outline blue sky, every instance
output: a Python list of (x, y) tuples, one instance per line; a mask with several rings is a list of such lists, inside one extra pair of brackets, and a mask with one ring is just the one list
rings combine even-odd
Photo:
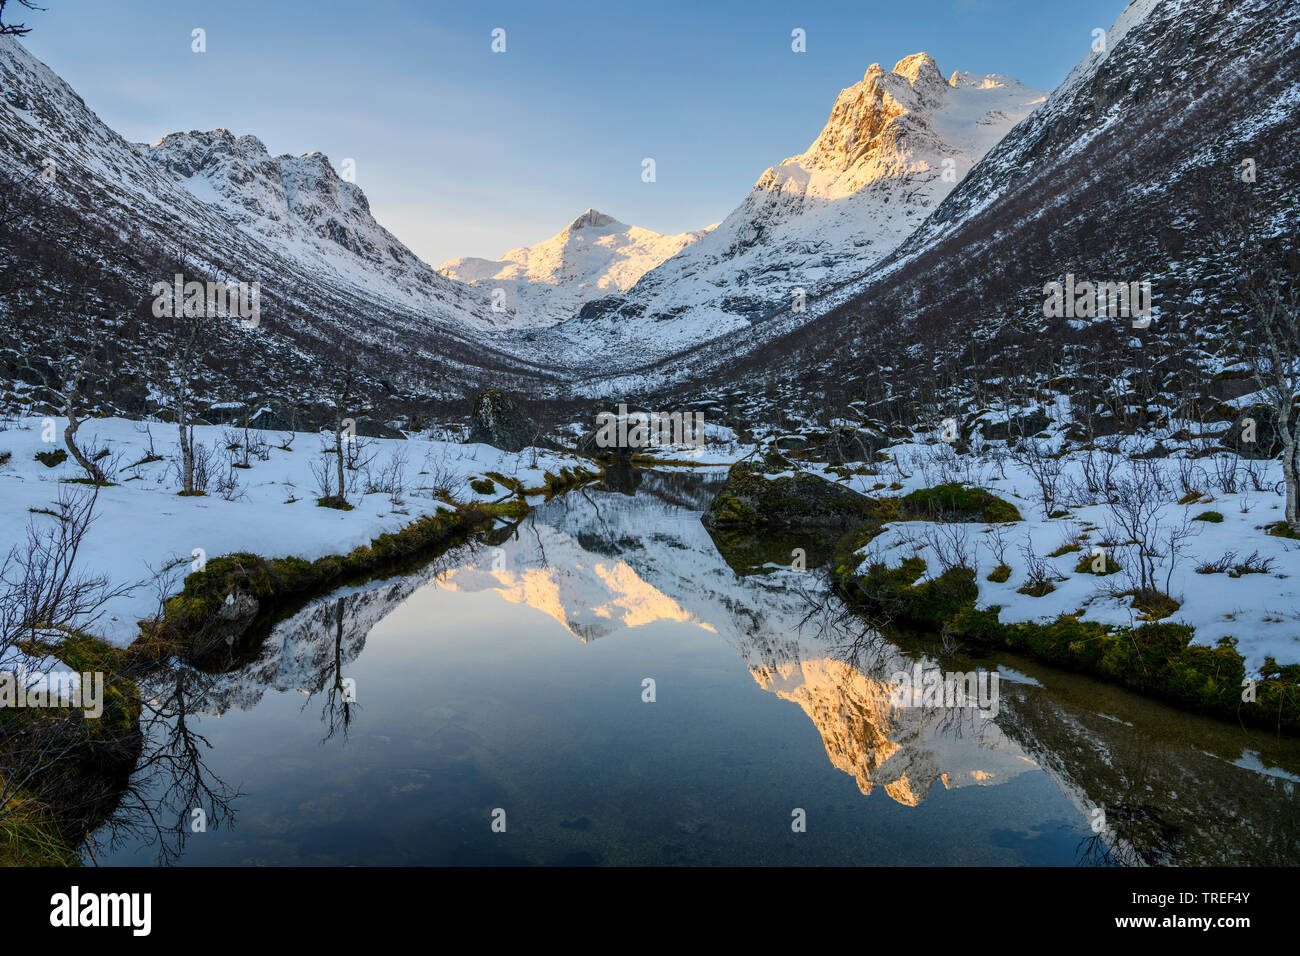
[[(47, 12), (18, 11), (34, 30), (22, 42), (75, 88), (104, 121), (131, 140), (153, 142), (169, 131), (221, 127), (258, 136), (273, 154), (324, 151), (335, 165), (350, 156), (377, 219), (433, 265), (460, 254), (490, 257), (551, 236), (589, 206), (636, 225), (672, 234), (716, 222), (740, 202), (763, 169), (803, 150), (822, 129), (838, 91), (859, 81), (872, 61), (888, 67), (913, 52), (930, 52), (943, 72), (1003, 73), (1050, 91), (1089, 50), (1094, 27), (1110, 28), (1127, 0), (855, 0), (807, 3), (717, 0), (629, 2), (472, 2), (244, 0), (40, 0)], [(656, 159), (657, 181), (649, 185), (640, 178), (643, 157)], [(206, 30), (207, 53), (191, 52), (191, 30)], [(806, 30), (807, 53), (791, 52), (791, 30)], [(506, 30), (506, 53), (491, 52), (491, 30)]]

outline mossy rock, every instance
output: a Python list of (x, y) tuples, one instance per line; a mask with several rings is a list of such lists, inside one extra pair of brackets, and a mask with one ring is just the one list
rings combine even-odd
[(470, 488), (477, 493), (485, 495), (491, 495), (496, 491), (496, 487), (491, 479), (485, 477), (475, 479), (470, 481)]
[(771, 478), (763, 472), (761, 464), (740, 463), (731, 468), (726, 482), (710, 504), (702, 519), (707, 528), (758, 529), (778, 530), (805, 527), (847, 527), (882, 518), (880, 503), (816, 475), (803, 472)]
[(1033, 584), (1028, 584), (1017, 589), (1017, 593), (1032, 597), (1039, 598), (1044, 597), (1056, 590), (1054, 582), (1046, 580)]
[(1196, 516), (1191, 520), (1202, 521), (1212, 523), (1222, 523), (1224, 519), (1222, 514), (1216, 511), (1209, 510)]
[(1000, 564), (987, 576), (987, 580), (994, 583), (1004, 583), (1009, 580), (1012, 571), (1011, 567), (1005, 564)]

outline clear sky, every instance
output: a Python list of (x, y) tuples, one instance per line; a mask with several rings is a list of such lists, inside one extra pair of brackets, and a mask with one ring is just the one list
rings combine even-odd
[[(103, 120), (131, 141), (154, 142), (172, 130), (224, 128), (258, 136), (273, 154), (324, 151), (335, 166), (350, 157), (377, 219), (432, 265), (463, 254), (497, 258), (510, 248), (547, 239), (589, 206), (646, 229), (675, 233), (717, 222), (741, 201), (764, 169), (804, 150), (824, 125), (838, 91), (857, 82), (873, 61), (886, 67), (922, 49), (935, 57), (942, 72), (1006, 73), (1038, 89), (1052, 90), (1089, 50), (1094, 27), (1110, 28), (1127, 0), (837, 0), (830, 2), (711, 0), (461, 2), (290, 0), (38, 0), (47, 12), (15, 11), (34, 31), (21, 41), (74, 87)], [(207, 53), (191, 52), (191, 30), (205, 29)], [(791, 30), (806, 30), (806, 53), (791, 52)], [(657, 182), (641, 181), (644, 157), (656, 159)], [(491, 32), (505, 29), (506, 53), (493, 53)]]

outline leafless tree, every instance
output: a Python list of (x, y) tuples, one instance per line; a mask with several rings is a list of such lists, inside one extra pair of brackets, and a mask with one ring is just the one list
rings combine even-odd
[[(107, 577), (83, 573), (78, 559), (86, 535), (94, 521), (99, 487), (73, 489), (63, 486), (51, 523), (36, 517), (29, 520), (25, 541), (13, 548), (0, 566), (0, 662), (18, 686), (30, 679), (44, 679), (55, 667), (54, 644), (68, 635), (87, 631), (100, 620), (108, 603), (134, 589), (130, 586), (114, 586)], [(24, 711), (0, 722), (0, 819), (22, 811), (74, 755), (83, 752), (90, 733), (82, 710), (57, 706)], [(104, 687), (109, 688), (120, 679), (110, 675)], [(112, 742), (96, 736), (106, 746)]]
[(180, 316), (174, 318), (179, 325), (173, 343), (170, 359), (169, 377), (172, 393), (172, 411), (178, 431), (182, 495), (194, 495), (197, 491), (194, 479), (195, 461), (195, 442), (193, 420), (193, 380), (207, 324), (204, 315)]
[[(0, 35), (24, 36), (32, 29), (21, 23), (5, 23), (5, 8), (9, 0), (0, 0)], [(29, 0), (16, 0), (19, 5), (29, 10), (42, 10), (47, 9), (38, 6)]]

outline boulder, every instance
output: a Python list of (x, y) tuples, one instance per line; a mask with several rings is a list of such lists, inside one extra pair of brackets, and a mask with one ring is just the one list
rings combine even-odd
[[(1245, 408), (1238, 413), (1231, 427), (1220, 436), (1220, 445), (1247, 459), (1267, 460), (1277, 457), (1283, 450), (1283, 442), (1276, 410), (1268, 406), (1258, 405)], [(1248, 426), (1252, 421), (1254, 426), (1254, 442), (1244, 440), (1249, 434)]]
[(542, 437), (540, 428), (527, 416), (513, 399), (500, 389), (490, 388), (480, 393), (474, 400), (468, 442), (487, 444), (508, 452), (519, 452), (530, 446), (553, 448), (555, 444)]
[(806, 527), (849, 527), (871, 520), (877, 512), (877, 504), (867, 497), (811, 473), (767, 473), (761, 464), (742, 462), (731, 467), (726, 482), (711, 502), (702, 519), (708, 529), (768, 528), (777, 530)]

